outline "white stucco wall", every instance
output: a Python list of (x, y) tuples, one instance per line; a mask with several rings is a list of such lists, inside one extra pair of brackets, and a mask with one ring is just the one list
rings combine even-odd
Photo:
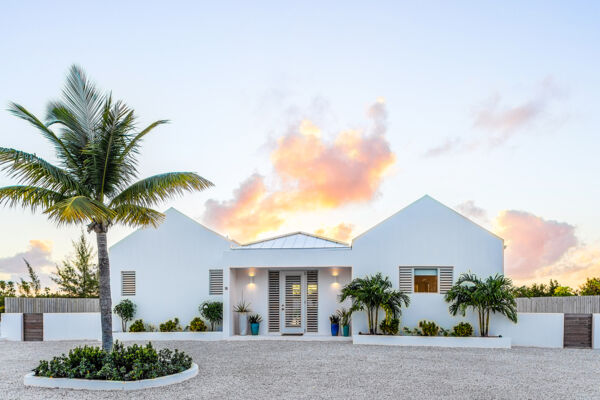
[[(151, 228), (138, 230), (110, 248), (111, 274), (111, 287), (113, 307), (123, 298), (130, 298), (137, 306), (136, 318), (157, 326), (164, 321), (178, 317), (184, 328), (195, 317), (200, 316), (198, 307), (205, 300), (223, 300), (223, 296), (208, 296), (209, 287), (208, 270), (224, 268), (221, 254), (231, 246), (229, 241), (174, 209), (165, 211), (166, 219), (157, 229)], [(122, 270), (136, 270), (136, 295), (121, 297), (121, 274)], [(119, 322), (113, 326), (115, 331), (122, 330)]]
[(559, 348), (563, 348), (564, 320), (564, 314), (560, 313), (518, 313), (518, 321), (516, 325), (504, 317), (497, 316), (490, 322), (490, 335), (499, 335), (512, 338), (512, 346)]
[(600, 349), (600, 314), (593, 314), (592, 325), (592, 347), (595, 349)]
[(23, 321), (23, 313), (3, 313), (2, 316), (2, 321), (0, 335), (4, 339), (12, 341), (20, 341), (24, 338), (22, 337)]
[(101, 322), (99, 313), (45, 313), (43, 316), (44, 330), (43, 341), (64, 340), (101, 340)]

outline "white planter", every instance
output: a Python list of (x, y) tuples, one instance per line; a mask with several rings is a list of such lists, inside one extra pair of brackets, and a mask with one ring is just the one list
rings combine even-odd
[(239, 328), (240, 334), (241, 336), (245, 336), (247, 335), (248, 325), (248, 313), (238, 313), (239, 315)]
[(353, 343), (363, 345), (378, 345), (401, 346), (417, 346), (438, 347), (461, 348), (492, 348), (511, 349), (511, 338), (507, 337), (451, 337), (435, 336), (431, 337), (423, 336), (396, 336), (374, 335), (353, 335)]
[(223, 332), (125, 332), (113, 332), (113, 339), (121, 341), (217, 341), (223, 339)]
[(196, 376), (198, 372), (198, 368), (197, 364), (193, 363), (191, 368), (183, 372), (153, 379), (148, 379), (136, 381), (110, 381), (82, 379), (56, 378), (36, 377), (33, 372), (28, 374), (24, 378), (24, 385), (48, 388), (95, 390), (135, 390), (158, 387), (179, 383)]

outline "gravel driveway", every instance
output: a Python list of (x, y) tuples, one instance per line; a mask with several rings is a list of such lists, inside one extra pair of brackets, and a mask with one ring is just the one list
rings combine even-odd
[(7, 399), (249, 399), (255, 400), (288, 398), (299, 399), (357, 399), (440, 398), (463, 399), (467, 398), (488, 399), (585, 399), (600, 398), (600, 352), (589, 350), (553, 350), (526, 348), (516, 348), (511, 350), (408, 348), (353, 345), (349, 343), (329, 342), (253, 341), (249, 342), (197, 342), (157, 343), (157, 347), (177, 347), (189, 353), (200, 367), (199, 376), (183, 383), (162, 388), (130, 392), (91, 392), (23, 387), (22, 378), (42, 358), (48, 359), (78, 344), (74, 342), (61, 342), (29, 343), (0, 341), (0, 398)]

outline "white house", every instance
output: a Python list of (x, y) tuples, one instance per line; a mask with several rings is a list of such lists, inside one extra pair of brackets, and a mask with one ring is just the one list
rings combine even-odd
[[(410, 294), (411, 305), (403, 311), (401, 325), (413, 327), (422, 319), (432, 320), (449, 329), (463, 317), (450, 316), (443, 295), (462, 272), (470, 271), (482, 277), (503, 272), (503, 240), (460, 214), (428, 196), (424, 196), (357, 237), (349, 244), (301, 232), (294, 233), (246, 244), (239, 244), (216, 233), (174, 209), (167, 210), (165, 222), (157, 229), (142, 229), (133, 233), (110, 248), (112, 297), (114, 304), (127, 297), (138, 306), (137, 317), (155, 325), (175, 317), (184, 325), (199, 314), (198, 307), (205, 300), (218, 299), (224, 302), (223, 332), (225, 336), (234, 335), (238, 329), (233, 307), (242, 299), (251, 303), (252, 311), (264, 317), (259, 334), (302, 333), (308, 335), (327, 335), (330, 329), (329, 316), (341, 306), (338, 301), (341, 287), (355, 278), (380, 272), (389, 277), (395, 287)], [(353, 332), (366, 331), (366, 319), (361, 312), (353, 316)]]

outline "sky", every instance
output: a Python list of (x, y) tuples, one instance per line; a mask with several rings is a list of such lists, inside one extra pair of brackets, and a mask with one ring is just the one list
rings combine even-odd
[[(160, 211), (173, 207), (223, 234), (242, 242), (300, 230), (348, 241), (426, 193), (506, 239), (505, 273), (520, 284), (558, 279), (562, 284), (578, 287), (587, 277), (600, 276), (600, 167), (598, 127), (600, 123), (600, 3), (588, 1), (422, 2), (229, 2), (76, 2), (4, 2), (0, 15), (0, 146), (25, 150), (55, 163), (52, 147), (31, 127), (7, 113), (4, 106), (14, 100), (42, 118), (48, 101), (58, 98), (70, 65), (80, 64), (97, 85), (137, 110), (141, 126), (163, 118), (172, 122), (155, 130), (144, 143), (139, 168), (141, 177), (168, 171), (194, 171), (215, 183), (214, 188), (159, 205)], [(0, 279), (17, 279), (26, 272), (22, 258), (28, 259), (47, 285), (54, 266), (70, 254), (81, 227), (56, 227), (40, 213), (0, 206)], [(115, 226), (109, 233), (109, 245), (131, 233), (131, 229)], [(0, 171), (0, 187), (16, 183)]]

